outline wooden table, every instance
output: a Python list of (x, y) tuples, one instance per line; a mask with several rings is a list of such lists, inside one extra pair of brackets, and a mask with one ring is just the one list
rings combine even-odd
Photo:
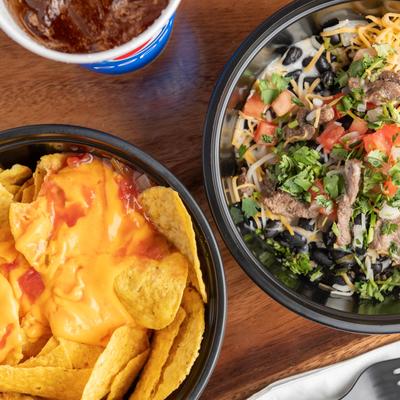
[[(285, 4), (286, 0), (185, 0), (179, 11), (172, 39), (166, 51), (156, 62), (140, 72), (119, 77), (98, 75), (75, 66), (56, 63), (38, 57), (19, 47), (4, 35), (0, 34), (1, 68), (0, 129), (26, 124), (47, 123), (62, 123), (82, 125), (113, 133), (132, 142), (168, 166), (192, 192), (211, 220), (202, 182), (201, 150), (203, 122), (212, 88), (225, 63), (244, 38), (264, 19)], [(285, 309), (266, 295), (251, 282), (238, 266), (220, 240), (220, 244), (224, 259), (229, 293), (229, 312), (225, 342), (217, 368), (203, 396), (204, 399), (243, 399), (275, 380), (296, 373), (345, 359), (383, 344), (400, 339), (400, 335), (392, 336), (363, 336), (335, 331), (304, 319)]]

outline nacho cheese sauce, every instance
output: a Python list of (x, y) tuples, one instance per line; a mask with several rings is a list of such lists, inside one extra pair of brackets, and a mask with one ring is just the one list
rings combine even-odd
[(133, 256), (160, 259), (172, 252), (166, 239), (160, 235), (142, 213), (136, 199), (137, 192), (132, 171), (127, 168), (117, 172), (110, 162), (87, 155), (66, 157), (62, 167), (47, 173), (36, 199), (31, 203), (12, 203), (10, 210), (10, 227), (4, 228), (1, 234), (4, 239), (0, 244), (2, 264), (0, 268), (0, 299), (3, 311), (0, 315), (0, 363), (4, 362), (22, 333), (33, 342), (51, 332), (54, 336), (92, 345), (105, 345), (116, 328), (133, 321), (114, 293), (113, 286), (114, 279), (129, 263)]

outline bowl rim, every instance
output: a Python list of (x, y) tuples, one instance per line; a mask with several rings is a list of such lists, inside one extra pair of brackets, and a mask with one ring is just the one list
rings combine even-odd
[(80, 126), (59, 124), (42, 124), (22, 126), (0, 131), (0, 148), (6, 150), (22, 145), (37, 144), (48, 142), (66, 143), (89, 146), (108, 152), (125, 159), (133, 165), (139, 164), (126, 158), (132, 156), (138, 159), (142, 165), (147, 165), (163, 178), (170, 187), (177, 191), (190, 211), (196, 224), (200, 229), (209, 249), (210, 262), (215, 276), (215, 290), (216, 294), (215, 309), (208, 308), (213, 318), (214, 324), (211, 330), (210, 339), (209, 353), (202, 367), (196, 383), (190, 393), (192, 400), (198, 399), (205, 389), (217, 363), (222, 347), (225, 332), (227, 311), (227, 290), (222, 258), (217, 242), (210, 225), (202, 210), (188, 190), (172, 172), (160, 162), (139, 148), (125, 140), (113, 135), (97, 130)]
[(352, 2), (348, 0), (297, 0), (278, 10), (258, 26), (241, 44), (225, 66), (217, 81), (213, 90), (206, 115), (203, 133), (203, 174), (208, 201), (215, 221), (223, 239), (229, 250), (240, 266), (253, 281), (266, 293), (279, 303), (298, 314), (313, 321), (338, 329), (358, 333), (366, 333), (383, 334), (400, 332), (400, 314), (375, 316), (363, 314), (358, 314), (337, 310), (317, 303), (297, 293), (280, 282), (267, 270), (260, 263), (250, 251), (238, 231), (231, 218), (225, 198), (220, 178), (219, 149), (222, 123), (225, 116), (228, 101), (239, 78), (247, 66), (262, 47), (281, 31), (306, 15), (319, 11), (330, 6)]

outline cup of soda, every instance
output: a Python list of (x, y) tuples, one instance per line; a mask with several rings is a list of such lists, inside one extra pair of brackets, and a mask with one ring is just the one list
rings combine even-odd
[(27, 49), (39, 55), (52, 60), (68, 63), (78, 64), (92, 71), (109, 74), (121, 74), (137, 70), (152, 62), (164, 49), (169, 39), (173, 26), (176, 11), (181, 0), (0, 0), (0, 27), (8, 36)]

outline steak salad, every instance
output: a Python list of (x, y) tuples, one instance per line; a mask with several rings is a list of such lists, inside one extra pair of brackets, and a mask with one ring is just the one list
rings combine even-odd
[(270, 249), (285, 269), (302, 276), (334, 294), (383, 301), (387, 296), (400, 294), (400, 14), (389, 13), (380, 18), (368, 16), (363, 20), (330, 21), (324, 25), (321, 33), (301, 41), (285, 49), (281, 56), (271, 62), (255, 83), (238, 118), (232, 142), (235, 151), (238, 173), (228, 181), (228, 190), (232, 198), (230, 209), (233, 220)]

